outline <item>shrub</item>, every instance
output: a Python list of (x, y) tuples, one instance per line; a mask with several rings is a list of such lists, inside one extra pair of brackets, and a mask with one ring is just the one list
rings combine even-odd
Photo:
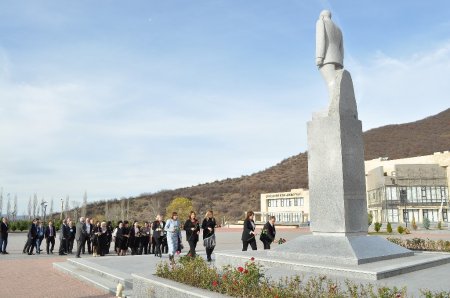
[(172, 266), (167, 262), (161, 263), (157, 266), (156, 275), (160, 277), (172, 280), (234, 297), (256, 297), (260, 298), (287, 297), (406, 297), (406, 288), (399, 289), (396, 287), (391, 288), (385, 287), (376, 288), (371, 284), (365, 285), (359, 284), (355, 284), (348, 280), (343, 285), (335, 281), (324, 276), (314, 277), (305, 280), (299, 275), (283, 278), (275, 282), (267, 278), (266, 279), (262, 266), (255, 262), (253, 257), (242, 266), (236, 267), (224, 266), (221, 271), (215, 267), (211, 267), (200, 257), (193, 258), (187, 257), (181, 257), (179, 261)]
[(415, 217), (413, 216), (411, 224), (413, 229), (416, 230), (418, 229), (418, 227), (416, 223)]
[(392, 229), (391, 223), (389, 221), (387, 224), (387, 228), (386, 228), (388, 233), (392, 233), (393, 230)]
[(437, 227), (440, 231), (442, 228), (442, 224), (440, 220), (437, 225)]
[(435, 240), (416, 238), (411, 239), (407, 239), (393, 238), (389, 237), (386, 239), (391, 242), (404, 247), (412, 250), (431, 251), (446, 252), (450, 252), (450, 241), (440, 240), (435, 241)]
[(31, 224), (31, 222), (27, 221), (22, 221), (21, 224), (21, 231), (25, 231), (28, 230)]
[(17, 228), (17, 224), (19, 223), (13, 222), (11, 223), (10, 224), (10, 230), (14, 232), (15, 232)]
[(423, 227), (428, 230), (430, 227), (430, 223), (429, 219), (425, 217), (423, 220)]
[(403, 234), (404, 230), (403, 226), (399, 225), (397, 228), (397, 230), (399, 234)]
[(375, 231), (378, 233), (380, 231), (382, 224), (383, 223), (375, 222), (374, 227)]

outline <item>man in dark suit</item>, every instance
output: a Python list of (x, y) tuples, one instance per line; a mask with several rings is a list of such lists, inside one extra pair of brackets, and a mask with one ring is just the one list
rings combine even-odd
[[(88, 248), (88, 253), (91, 254), (92, 254), (91, 236), (93, 235), (93, 231), (94, 227), (93, 222), (93, 220), (91, 224), (91, 221), (87, 216), (85, 222), (87, 235), (86, 239), (86, 243)], [(82, 247), (83, 254), (85, 253), (85, 249), (86, 248)]]
[(27, 240), (23, 249), (23, 254), (28, 253), (29, 248), (31, 245), (32, 239), (30, 237), (30, 232), (32, 231), (33, 227), (33, 225), (35, 230), (36, 219), (33, 219), (33, 220), (28, 230)]
[(82, 250), (82, 246), (83, 248), (85, 245), (86, 239), (88, 235), (87, 231), (86, 230), (85, 218), (83, 217), (81, 217), (76, 225), (76, 230), (75, 239), (77, 242), (77, 250), (76, 257), (79, 258), (80, 258), (80, 254)]
[(6, 250), (7, 245), (8, 241), (8, 232), (9, 228), (8, 223), (8, 219), (5, 217), (3, 217), (2, 221), (0, 224), (0, 253), (3, 254), (8, 254), (8, 252)]
[(275, 216), (271, 216), (268, 222), (264, 225), (263, 229), (264, 233), (261, 233), (260, 239), (263, 243), (264, 247), (264, 249), (270, 249), (270, 244), (275, 241), (276, 234), (275, 225)]
[(60, 229), (60, 240), (59, 255), (66, 255), (68, 250), (68, 244), (69, 232), (69, 228), (67, 225), (67, 221), (68, 220), (64, 219)]
[(39, 219), (35, 218), (33, 221), (28, 232), (28, 239), (25, 252), (29, 254), (27, 255), (32, 255), (33, 253), (34, 248), (36, 247), (37, 235), (37, 225), (39, 225)]
[[(54, 226), (52, 221), (50, 220), (48, 224), (48, 226), (45, 230), (46, 248), (47, 254), (51, 253), (52, 255), (55, 243), (56, 230)], [(50, 245), (51, 243), (51, 247), (50, 249)]]

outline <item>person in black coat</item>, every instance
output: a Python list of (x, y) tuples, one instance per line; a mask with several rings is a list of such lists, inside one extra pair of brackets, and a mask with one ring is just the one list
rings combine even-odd
[(109, 230), (106, 222), (102, 222), (98, 231), (99, 232), (98, 237), (98, 245), (99, 243), (98, 253), (101, 255), (99, 256), (104, 256), (109, 249), (108, 246)]
[[(45, 228), (45, 232), (44, 236), (46, 240), (46, 248), (47, 254), (51, 253), (52, 255), (55, 244), (56, 229), (55, 228), (52, 221), (50, 220), (46, 229)], [(51, 243), (51, 248), (50, 246)]]
[[(213, 215), (213, 210), (208, 210), (210, 211), (207, 211), (204, 219), (202, 223), (203, 235), (203, 240), (204, 240), (211, 237), (215, 237), (215, 233), (216, 221)], [(207, 257), (207, 261), (211, 263), (212, 259), (211, 256), (214, 250), (215, 246), (216, 245), (212, 246), (205, 246)]]
[(123, 225), (123, 221), (119, 221), (117, 226), (114, 230), (112, 234), (113, 239), (115, 244), (114, 245), (114, 249), (118, 256), (119, 254), (120, 256), (121, 248), (121, 233)]
[(72, 254), (73, 252), (73, 248), (75, 240), (76, 231), (76, 227), (74, 222), (70, 220), (68, 223), (69, 230), (68, 247), (68, 253)]
[(39, 222), (39, 220), (38, 219), (34, 219), (32, 222), (28, 231), (28, 235), (27, 241), (23, 250), (23, 253), (27, 253), (28, 255), (32, 255), (33, 253), (33, 251), (36, 245), (37, 235), (37, 226)]
[(8, 242), (8, 229), (9, 231), (8, 219), (5, 217), (3, 217), (2, 221), (0, 224), (0, 253), (3, 254), (8, 254), (8, 251), (7, 253), (6, 249)]
[(157, 219), (152, 223), (153, 239), (155, 242), (155, 256), (158, 257), (162, 257), (161, 246), (164, 235), (165, 221), (162, 220), (162, 217), (163, 216), (159, 215), (155, 218)]
[(67, 224), (67, 220), (65, 219), (64, 218), (63, 223), (60, 228), (60, 238), (59, 236), (60, 242), (59, 251), (59, 255), (66, 255), (68, 250), (68, 240), (70, 235), (68, 234), (70, 233), (69, 228)]
[(128, 226), (129, 222), (126, 220), (125, 220), (122, 227), (117, 233), (117, 237), (119, 237), (120, 241), (120, 254), (118, 255), (125, 256), (129, 246), (130, 230), (130, 229)]
[(150, 227), (148, 222), (146, 220), (144, 223), (144, 227), (141, 228), (141, 235), (142, 233), (141, 240), (141, 245), (140, 247), (142, 248), (141, 253), (146, 254), (150, 253), (149, 252), (149, 246), (151, 235), (151, 227)]
[(246, 217), (246, 218), (243, 224), (243, 231), (241, 239), (243, 243), (243, 247), (242, 251), (247, 251), (248, 245), (250, 245), (252, 249), (253, 250), (257, 250), (257, 246), (255, 237), (256, 235), (255, 230), (256, 226), (254, 222), (254, 212), (252, 211), (248, 211)]
[(139, 224), (136, 220), (133, 224), (133, 225), (130, 230), (129, 246), (131, 249), (131, 254), (134, 255), (140, 254), (139, 252), (139, 248), (141, 241), (141, 233)]
[(184, 229), (186, 232), (186, 238), (189, 244), (190, 249), (188, 255), (192, 257), (193, 257), (197, 256), (195, 251), (197, 243), (199, 239), (200, 227), (199, 222), (196, 217), (196, 213), (193, 211), (191, 211), (189, 217), (186, 221), (184, 225)]
[(264, 225), (263, 230), (260, 236), (260, 240), (263, 242), (264, 248), (265, 249), (270, 249), (270, 244), (275, 241), (276, 234), (275, 225), (275, 216), (271, 216), (268, 222)]

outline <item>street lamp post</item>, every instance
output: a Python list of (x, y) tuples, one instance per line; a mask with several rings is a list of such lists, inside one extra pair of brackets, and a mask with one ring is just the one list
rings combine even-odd
[(46, 216), (46, 212), (47, 202), (45, 201), (41, 203), (41, 204), (43, 210), (44, 224), (45, 226)]
[(60, 218), (61, 222), (63, 218), (63, 211), (64, 203), (62, 198), (61, 200), (61, 209)]

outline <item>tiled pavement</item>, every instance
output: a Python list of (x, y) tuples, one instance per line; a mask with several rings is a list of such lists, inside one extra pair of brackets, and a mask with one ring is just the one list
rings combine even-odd
[(70, 277), (53, 269), (51, 264), (56, 261), (62, 261), (62, 258), (54, 257), (43, 257), (27, 256), (27, 258), (6, 258), (2, 255), (0, 258), (0, 297), (5, 298), (20, 298), (24, 297), (31, 298), (48, 298), (52, 297), (56, 298), (65, 297), (94, 297), (103, 298), (114, 297), (109, 294), (105, 294), (105, 292)]

